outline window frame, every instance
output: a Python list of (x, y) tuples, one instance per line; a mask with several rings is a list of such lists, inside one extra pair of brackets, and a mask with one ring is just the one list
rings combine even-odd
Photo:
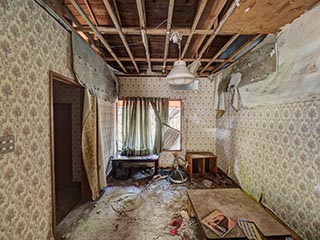
[[(183, 116), (183, 112), (184, 106), (183, 108), (183, 103), (182, 99), (179, 99), (169, 98), (169, 102), (172, 101), (179, 101), (180, 103), (180, 148), (176, 150), (173, 150), (162, 148), (162, 151), (160, 152), (181, 152), (182, 150), (182, 136), (183, 122), (182, 120)], [(119, 121), (118, 116), (118, 101), (122, 101), (124, 100), (123, 96), (122, 98), (118, 98), (117, 102), (116, 103), (116, 152), (120, 152), (121, 150), (120, 148), (119, 150), (118, 139), (118, 125)]]

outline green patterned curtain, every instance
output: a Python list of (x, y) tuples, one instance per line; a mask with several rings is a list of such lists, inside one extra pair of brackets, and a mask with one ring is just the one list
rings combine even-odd
[(123, 143), (122, 154), (129, 155), (144, 155), (151, 154), (153, 146), (151, 133), (150, 110), (150, 100), (145, 98), (128, 98), (124, 100), (123, 112), (122, 117), (122, 128), (123, 130), (122, 135)]
[[(159, 154), (162, 149), (164, 129), (163, 122), (167, 123), (168, 117), (168, 99), (162, 98), (139, 98), (133, 97), (124, 99), (123, 105), (122, 120), (122, 142), (123, 140), (122, 154), (127, 155), (136, 155)], [(152, 111), (154, 111), (156, 117), (155, 130), (155, 137), (153, 140), (152, 136), (151, 121), (152, 121), (151, 116)]]

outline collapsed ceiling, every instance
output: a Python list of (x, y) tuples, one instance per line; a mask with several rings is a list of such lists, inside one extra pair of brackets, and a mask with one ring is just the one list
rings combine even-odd
[(138, 74), (149, 70), (165, 74), (172, 68), (173, 62), (179, 58), (179, 52), (177, 46), (169, 41), (170, 33), (177, 31), (182, 34), (181, 49), (181, 57), (188, 63), (200, 58), (202, 65), (199, 69), (199, 75), (206, 76), (213, 72), (217, 72), (243, 56), (264, 38), (266, 34), (278, 32), (282, 26), (293, 21), (320, 0), (201, 0), (63, 0), (59, 1), (47, 0), (48, 4), (61, 16), (68, 20), (86, 41), (91, 43), (111, 67), (128, 74)]

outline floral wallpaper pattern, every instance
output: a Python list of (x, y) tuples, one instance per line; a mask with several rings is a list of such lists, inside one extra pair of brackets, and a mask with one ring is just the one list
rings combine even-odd
[[(183, 106), (182, 125), (182, 156), (184, 156), (186, 151), (208, 151), (215, 152), (215, 116), (213, 108), (213, 103), (214, 83), (205, 78), (199, 80), (199, 88), (197, 91), (185, 90), (171, 90), (165, 79), (166, 78), (154, 77), (119, 77), (119, 81), (120, 97), (138, 96), (143, 97), (167, 97), (171, 99), (182, 99)], [(160, 157), (160, 164), (173, 164), (173, 159), (169, 152), (163, 152)]]
[(81, 137), (82, 107), (81, 102), (83, 98), (83, 93), (81, 88), (69, 85), (58, 81), (54, 81), (54, 103), (71, 103), (72, 125), (72, 166), (73, 182), (81, 182), (82, 169), (81, 142)]
[(49, 117), (49, 69), (68, 77), (72, 77), (71, 71), (67, 68), (70, 57), (70, 35), (32, 0), (20, 0), (8, 1), (0, 1), (0, 131), (0, 136), (14, 135), (16, 140), (16, 147), (14, 152), (0, 155), (0, 240), (31, 239), (52, 239), (51, 224), (51, 173)]
[(248, 109), (243, 109), (238, 112), (229, 109), (222, 118), (217, 121), (216, 148), (219, 168), (228, 173), (234, 180), (238, 181), (245, 190), (257, 199), (262, 194), (264, 203), (286, 223), (299, 234), (306, 239), (315, 240), (320, 238), (320, 150), (320, 100)]
[(114, 147), (115, 133), (115, 103), (111, 103), (111, 102), (100, 99), (98, 99), (98, 108), (99, 120), (99, 124), (101, 127), (101, 140), (103, 148), (102, 149), (102, 154), (106, 169), (107, 172), (108, 170), (107, 166), (108, 168), (109, 159), (114, 153), (115, 145)]

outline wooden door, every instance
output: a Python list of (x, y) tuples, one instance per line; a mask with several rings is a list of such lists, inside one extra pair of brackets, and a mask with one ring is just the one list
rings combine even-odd
[(55, 190), (59, 191), (68, 187), (72, 185), (73, 176), (72, 171), (72, 123), (71, 108), (71, 104), (67, 103), (54, 103), (54, 140), (55, 172)]

